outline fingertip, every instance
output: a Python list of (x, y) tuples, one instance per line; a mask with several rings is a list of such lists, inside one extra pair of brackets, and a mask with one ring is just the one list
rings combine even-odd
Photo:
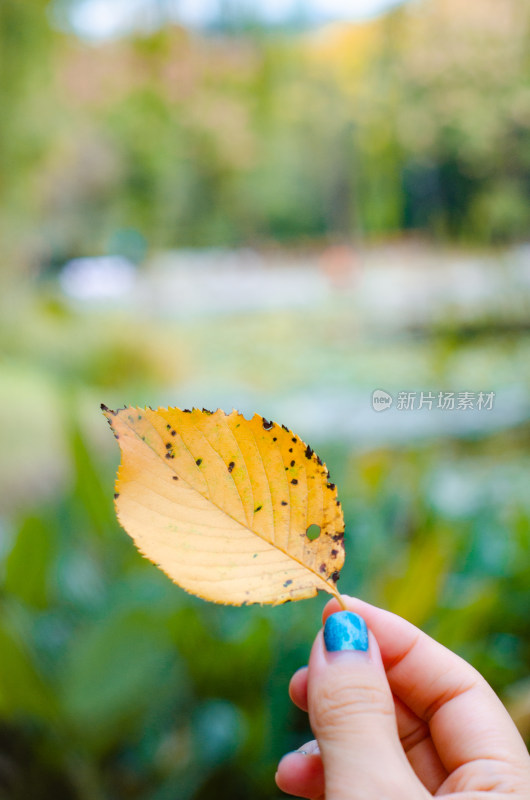
[(280, 760), (275, 777), (276, 784), (283, 791), (289, 794), (307, 797), (318, 797), (324, 794), (324, 775), (321, 757), (317, 749), (312, 752), (300, 750), (285, 754)]
[(289, 696), (293, 703), (303, 711), (307, 711), (307, 682), (308, 668), (307, 666), (303, 666), (294, 673), (290, 681), (289, 688)]
[(346, 594), (341, 594), (341, 599), (344, 606), (340, 604), (337, 598), (331, 598), (325, 606), (322, 613), (322, 620), (324, 624), (326, 620), (331, 614), (346, 610), (355, 610), (356, 605), (363, 602), (357, 598)]
[(343, 610), (340, 604), (336, 598), (331, 598), (326, 604), (322, 612), (322, 620), (323, 624), (324, 624), (328, 616), (341, 610)]

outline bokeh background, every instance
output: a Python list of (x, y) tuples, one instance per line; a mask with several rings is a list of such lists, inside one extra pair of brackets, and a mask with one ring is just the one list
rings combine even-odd
[[(306, 719), (286, 699), (289, 675), (306, 661), (325, 597), (275, 608), (223, 608), (189, 597), (140, 556), (115, 520), (112, 499), (118, 452), (98, 405), (175, 405), (255, 411), (292, 428), (326, 460), (345, 510), (347, 559), (339, 587), (400, 613), (470, 660), (498, 690), (528, 741), (530, 734), (530, 493), (529, 488), (530, 392), (530, 0), (456, 0), (293, 2), (138, 0), (3, 0), (0, 4), (0, 608), (0, 799), (5, 800), (274, 800), (281, 797), (272, 780), (279, 756), (309, 738)], [(475, 409), (417, 408), (421, 393), (474, 392)], [(370, 402), (376, 388), (393, 394), (393, 408), (376, 414)], [(398, 392), (415, 393), (415, 409), (398, 408)], [(477, 408), (478, 392), (495, 393), (493, 408)]]

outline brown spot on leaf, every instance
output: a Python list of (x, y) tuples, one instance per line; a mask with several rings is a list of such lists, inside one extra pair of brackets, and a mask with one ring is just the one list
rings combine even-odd
[(176, 434), (176, 430), (171, 430), (171, 436), (175, 436)]
[(327, 488), (333, 490), (335, 489), (335, 484), (330, 482), (331, 483), (327, 483)]
[(167, 442), (165, 446), (167, 450), (170, 450), (172, 446), (173, 445), (169, 442), (168, 444)]
[(289, 432), (289, 428), (286, 425), (282, 424), (282, 428), (286, 431)]
[(281, 503), (281, 505), (285, 506), (289, 504), (286, 501), (282, 500)]
[(105, 412), (109, 412), (110, 411), (108, 407), (103, 403), (101, 403), (100, 406), (101, 410)]
[(262, 423), (264, 429), (266, 430), (270, 430), (273, 426), (274, 423), (271, 421), (266, 420), (268, 419), (263, 418)]
[(172, 477), (173, 480), (178, 480), (178, 476), (175, 475), (173, 476)]
[(340, 576), (340, 572), (338, 571), (334, 571), (331, 576), (332, 580), (336, 583), (339, 580)]
[(293, 460), (291, 460), (290, 465), (292, 467), (296, 466), (295, 465), (295, 461)]
[(291, 482), (291, 484), (296, 485), (298, 484), (298, 480), (296, 479), (292, 479)]
[(115, 493), (114, 495), (114, 499), (117, 499), (119, 497), (119, 493)]
[(332, 549), (331, 552), (331, 556), (335, 558), (338, 554), (338, 550), (334, 549)]
[(314, 452), (312, 448), (308, 445), (306, 449), (305, 454), (306, 458), (310, 459), (312, 456)]
[(323, 463), (320, 457), (318, 455), (316, 456), (317, 462), (321, 467), (323, 464)]
[(319, 568), (319, 571), (323, 574), (327, 573), (326, 572), (326, 564), (324, 563), (322, 563)]

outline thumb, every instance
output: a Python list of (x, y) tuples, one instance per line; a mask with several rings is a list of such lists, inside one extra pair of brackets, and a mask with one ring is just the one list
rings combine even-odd
[(392, 694), (387, 680), (376, 640), (361, 617), (349, 611), (342, 611), (328, 616), (323, 630), (319, 633), (312, 648), (308, 673), (308, 707), (311, 725), (319, 745), (324, 766), (326, 800), (371, 800), (375, 798), (406, 798), (410, 800), (424, 800), (431, 795), (427, 793), (410, 766), (400, 743)]

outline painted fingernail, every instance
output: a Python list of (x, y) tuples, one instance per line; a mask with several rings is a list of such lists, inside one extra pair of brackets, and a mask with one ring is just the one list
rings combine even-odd
[(347, 611), (342, 611), (331, 615), (327, 619), (324, 628), (324, 639), (326, 650), (332, 652), (350, 650), (367, 651), (369, 644), (367, 627), (363, 618), (353, 612)]

